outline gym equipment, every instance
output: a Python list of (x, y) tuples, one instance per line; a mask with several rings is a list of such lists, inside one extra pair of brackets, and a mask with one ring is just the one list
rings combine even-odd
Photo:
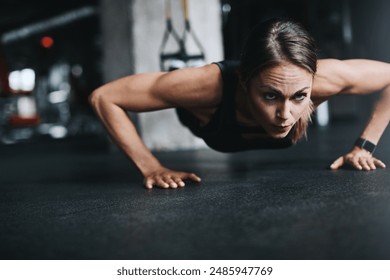
[[(188, 4), (188, 0), (182, 0), (182, 6), (184, 18), (184, 22), (185, 26), (182, 36), (180, 37), (175, 29), (172, 24), (171, 4), (171, 0), (165, 0), (165, 6), (166, 28), (163, 37), (162, 43), (160, 49), (160, 67), (162, 71), (170, 71), (175, 70), (180, 68), (193, 67), (200, 66), (205, 64), (205, 55), (203, 47), (191, 27), (191, 24), (189, 19)], [(178, 51), (171, 53), (165, 51), (166, 46), (168, 41), (171, 36), (178, 45)], [(189, 37), (193, 40), (199, 52), (195, 54), (189, 54), (186, 47)]]

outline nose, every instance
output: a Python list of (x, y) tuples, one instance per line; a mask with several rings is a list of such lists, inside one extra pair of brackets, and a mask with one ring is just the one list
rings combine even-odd
[(283, 102), (281, 102), (281, 104), (277, 107), (276, 116), (279, 119), (284, 121), (289, 119), (291, 115), (290, 106), (289, 102), (287, 101)]

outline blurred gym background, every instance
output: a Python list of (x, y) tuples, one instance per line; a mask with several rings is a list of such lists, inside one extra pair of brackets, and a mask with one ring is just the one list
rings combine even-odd
[[(180, 36), (185, 31), (184, 12), (181, 0), (99, 0), (60, 0), (56, 1), (40, 0), (0, 0), (0, 145), (4, 146), (53, 141), (65, 141), (83, 139), (90, 141), (100, 141), (112, 147), (104, 130), (88, 104), (88, 96), (98, 86), (126, 75), (148, 71), (160, 71), (161, 52), (175, 53), (179, 47), (174, 38), (170, 38), (165, 46), (162, 42), (166, 30), (167, 2), (171, 2), (172, 25)], [(196, 65), (227, 59), (238, 59), (242, 44), (251, 27), (258, 22), (275, 16), (292, 18), (302, 22), (315, 38), (322, 58), (366, 58), (390, 61), (390, 38), (388, 34), (390, 2), (383, 0), (325, 0), (188, 0), (188, 18), (196, 38), (189, 36), (186, 48), (190, 54), (200, 52), (204, 55)], [(170, 150), (205, 147), (202, 141), (191, 136), (189, 132), (179, 124), (172, 109), (160, 112), (131, 115), (147, 145), (154, 150)], [(326, 128), (339, 122), (354, 122), (368, 117), (376, 95), (361, 97), (338, 97), (327, 103), (320, 117), (317, 113), (314, 125)]]

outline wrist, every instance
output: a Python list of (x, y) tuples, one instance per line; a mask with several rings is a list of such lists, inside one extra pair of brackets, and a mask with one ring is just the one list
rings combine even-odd
[(155, 161), (157, 162), (149, 162), (138, 166), (138, 168), (144, 177), (157, 171), (158, 170), (162, 170), (160, 169), (164, 168), (159, 161)]

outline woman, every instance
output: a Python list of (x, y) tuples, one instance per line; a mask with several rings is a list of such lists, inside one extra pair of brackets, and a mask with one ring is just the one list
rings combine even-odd
[(359, 170), (373, 170), (379, 167), (385, 168), (385, 164), (373, 156), (374, 149), (389, 122), (390, 116), (390, 64), (367, 60), (349, 60), (343, 61), (332, 59), (317, 60), (314, 41), (300, 25), (291, 21), (273, 20), (258, 26), (253, 30), (246, 43), (240, 62), (220, 62), (197, 68), (182, 69), (166, 73), (146, 73), (129, 76), (107, 84), (94, 91), (90, 98), (90, 102), (111, 136), (123, 151), (136, 165), (144, 177), (144, 186), (149, 189), (153, 187), (170, 188), (184, 187), (186, 180), (201, 182), (196, 174), (171, 170), (163, 166), (145, 146), (125, 111), (142, 112), (172, 108), (176, 108), (180, 120), (196, 135), (204, 139), (211, 148), (225, 152), (267, 148), (284, 148), (296, 143), (305, 136), (311, 114), (321, 103), (338, 94), (365, 94), (382, 90), (382, 96), (375, 108), (370, 120), (350, 152), (336, 160), (330, 167), (336, 169), (348, 164)]

